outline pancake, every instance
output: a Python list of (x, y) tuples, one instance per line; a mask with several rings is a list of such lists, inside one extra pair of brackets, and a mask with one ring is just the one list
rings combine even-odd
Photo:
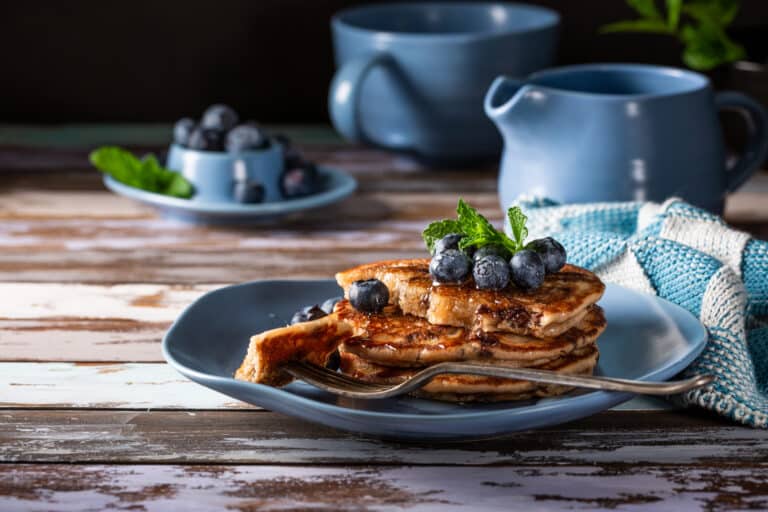
[(539, 338), (549, 338), (558, 336), (581, 322), (589, 307), (600, 299), (605, 288), (599, 278), (587, 270), (571, 265), (565, 265), (559, 272), (547, 275), (541, 287), (535, 290), (523, 290), (512, 285), (501, 291), (477, 289), (471, 281), (460, 286), (446, 285), (434, 286), (430, 275), (428, 258), (408, 260), (391, 260), (363, 265), (335, 274), (337, 281), (348, 296), (349, 288), (354, 281), (373, 278), (381, 280), (389, 289), (390, 303), (399, 307), (402, 312), (422, 318), (433, 324), (460, 327), (474, 331), (491, 332), (506, 332)]
[(460, 327), (431, 324), (423, 318), (402, 314), (396, 306), (388, 306), (381, 314), (365, 314), (355, 309), (346, 299), (338, 303), (335, 310), (341, 320), (349, 323), (353, 328), (354, 336), (343, 343), (340, 350), (355, 354), (369, 361), (391, 366), (424, 366), (446, 361), (501, 360), (510, 364), (516, 362), (518, 366), (530, 366), (544, 363), (565, 355), (576, 349), (592, 344), (604, 330), (606, 323), (602, 309), (596, 305), (590, 306), (581, 322), (561, 335), (545, 340), (515, 334), (498, 332), (494, 333), (472, 332)]
[[(571, 387), (538, 383), (521, 380), (482, 376), (445, 374), (435, 377), (426, 386), (422, 387), (416, 395), (440, 400), (457, 401), (490, 401), (527, 399), (534, 397), (552, 396), (568, 392)], [(371, 362), (349, 352), (341, 353), (341, 369), (343, 373), (364, 381), (379, 384), (398, 384), (409, 378), (422, 368), (390, 367)], [(560, 373), (586, 375), (592, 373), (600, 355), (595, 344), (574, 351), (568, 355), (536, 367)], [(503, 366), (503, 362), (497, 361), (493, 363)]]
[(290, 382), (293, 378), (279, 368), (286, 362), (300, 360), (323, 366), (327, 363), (328, 359), (341, 343), (353, 334), (350, 324), (338, 320), (337, 315), (332, 314), (313, 321), (299, 323), (285, 327), (273, 329), (251, 337), (247, 352), (241, 365), (235, 373), (236, 379), (276, 386), (281, 386)]

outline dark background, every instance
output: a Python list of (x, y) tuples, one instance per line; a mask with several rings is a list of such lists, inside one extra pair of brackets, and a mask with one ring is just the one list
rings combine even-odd
[[(244, 116), (266, 122), (314, 122), (327, 120), (326, 93), (333, 70), (329, 24), (333, 11), (359, 2), (340, 0), (224, 0), (203, 2), (186, 0), (135, 0), (127, 3), (98, 0), (28, 0), (23, 2), (0, 0), (0, 122), (170, 121), (187, 114), (195, 116), (209, 103), (226, 102), (236, 107)], [(562, 17), (559, 64), (595, 61), (632, 61), (679, 65), (680, 46), (668, 37), (645, 35), (598, 35), (597, 30), (602, 24), (635, 16), (622, 0), (531, 0), (559, 11)], [(733, 31), (747, 35), (753, 52), (765, 53), (768, 46), (768, 0), (745, 0)]]

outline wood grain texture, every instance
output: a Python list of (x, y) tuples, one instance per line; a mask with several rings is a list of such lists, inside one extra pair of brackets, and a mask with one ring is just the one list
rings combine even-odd
[(0, 363), (0, 408), (15, 407), (55, 407), (134, 409), (210, 409), (252, 408), (254, 407), (198, 385), (189, 380), (164, 363), (123, 363), (109, 364), (87, 363)]
[(91, 465), (20, 465), (12, 465), (0, 473), (0, 508), (7, 512), (34, 509), (85, 511), (113, 509), (167, 511), (231, 510), (248, 511), (264, 510), (383, 511), (523, 510), (530, 511), (619, 509), (624, 510), (708, 510), (765, 509), (768, 505), (768, 467), (746, 465), (694, 469), (676, 466), (597, 465), (591, 466), (504, 466), (471, 468), (451, 467), (348, 467), (265, 466)]
[(491, 465), (604, 464), (666, 464), (701, 466), (731, 464), (760, 464), (768, 460), (768, 437), (764, 432), (735, 426), (710, 416), (674, 411), (635, 412), (611, 411), (565, 425), (518, 433), (496, 439), (466, 443), (392, 443), (346, 433), (266, 411), (184, 411), (0, 410), (0, 462), (143, 463), (205, 464), (218, 462), (242, 464), (293, 464), (458, 465), (481, 466)]

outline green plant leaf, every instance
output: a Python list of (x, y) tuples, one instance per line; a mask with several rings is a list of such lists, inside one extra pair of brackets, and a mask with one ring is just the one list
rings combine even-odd
[(627, 0), (627, 4), (643, 17), (648, 18), (661, 19), (661, 15), (656, 6), (654, 0)]
[(436, 242), (445, 236), (451, 234), (463, 234), (459, 223), (457, 220), (447, 219), (446, 219), (430, 223), (422, 232), (422, 237), (426, 245), (429, 252), (432, 253)]
[(108, 146), (99, 148), (91, 152), (89, 159), (94, 167), (118, 181), (127, 185), (152, 192), (183, 198), (190, 198), (194, 193), (194, 189), (191, 183), (178, 173), (162, 167), (154, 155), (148, 155), (140, 160), (128, 151), (118, 147)]
[(640, 32), (666, 34), (673, 34), (666, 22), (660, 19), (639, 19), (637, 20), (629, 20), (612, 23), (605, 25), (600, 28), (600, 33), (634, 32)]
[(693, 19), (724, 27), (728, 25), (732, 22), (739, 10), (740, 4), (740, 0), (702, 0), (688, 2), (682, 7), (682, 11)]
[(667, 25), (669, 29), (673, 31), (677, 29), (679, 23), (681, 11), (682, 10), (683, 0), (666, 0), (667, 16)]
[(680, 37), (684, 44), (683, 60), (690, 68), (704, 71), (712, 69), (723, 64), (743, 58), (745, 54), (744, 48), (733, 42), (718, 24), (708, 21), (702, 21), (695, 25), (686, 24), (680, 31)]

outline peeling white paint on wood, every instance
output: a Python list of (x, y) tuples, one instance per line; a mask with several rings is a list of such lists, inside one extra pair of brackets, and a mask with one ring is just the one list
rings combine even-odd
[(177, 372), (167, 364), (160, 363), (79, 364), (75, 363), (0, 363), (0, 407), (76, 407), (134, 409), (162, 409), (169, 408), (212, 409), (249, 408), (253, 407), (194, 383)]
[(104, 285), (87, 285), (67, 283), (31, 283), (5, 282), (0, 284), (0, 319), (60, 319), (64, 318), (83, 319), (124, 319), (151, 322), (169, 322), (174, 320), (183, 309), (206, 292), (224, 286), (220, 284), (202, 285), (123, 284), (110, 286)]
[[(681, 471), (679, 467), (631, 467), (622, 469), (579, 466), (546, 466), (521, 468), (505, 466), (472, 468), (440, 467), (401, 467), (375, 468), (268, 466), (146, 466), (78, 466), (53, 468), (42, 466), (14, 466), (0, 475), (0, 486), (13, 489), (0, 498), (0, 508), (7, 512), (27, 510), (31, 507), (69, 511), (120, 509), (131, 506), (150, 511), (257, 510), (275, 511), (279, 510), (312, 509), (346, 511), (392, 511), (405, 509), (417, 512), (523, 510), (534, 512), (561, 510), (648, 510), (676, 512), (683, 510), (714, 510), (728, 504), (730, 508), (764, 508), (768, 503), (765, 492), (766, 468)], [(712, 487), (713, 481), (722, 484), (718, 490)]]

